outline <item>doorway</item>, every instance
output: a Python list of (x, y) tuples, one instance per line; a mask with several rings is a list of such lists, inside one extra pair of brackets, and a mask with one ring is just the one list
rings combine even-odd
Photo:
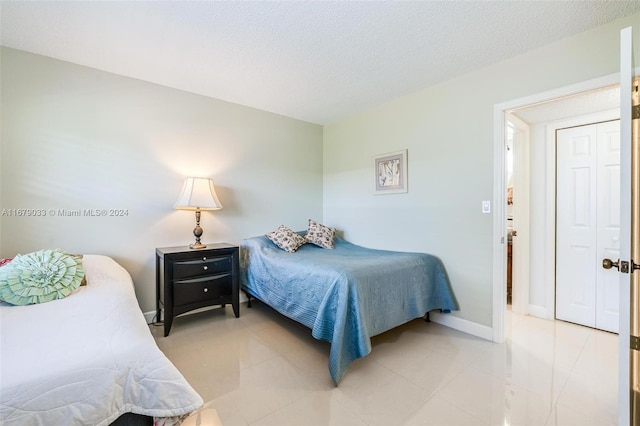
[[(531, 315), (547, 319), (555, 319), (556, 275), (556, 135), (561, 129), (579, 126), (595, 122), (611, 120), (619, 117), (619, 89), (615, 86), (607, 86), (602, 88), (537, 104), (515, 108), (505, 115), (505, 145), (507, 149), (505, 157), (505, 166), (508, 171), (513, 161), (513, 177), (506, 176), (507, 199), (506, 212), (506, 241), (511, 240), (512, 264), (512, 308), (514, 312)], [(511, 188), (514, 195), (511, 206), (508, 199)], [(521, 160), (511, 160), (512, 153)], [(522, 135), (518, 137), (511, 137), (512, 133)], [(509, 226), (513, 223), (512, 232)], [(507, 302), (509, 294), (505, 298)]]
[[(525, 261), (529, 271), (525, 279), (529, 286), (523, 289), (519, 296), (517, 288), (513, 289), (513, 298), (521, 297), (523, 313), (549, 319), (554, 319), (555, 288), (555, 131), (561, 125), (579, 125), (595, 110), (601, 111), (603, 105), (619, 107), (619, 93), (617, 75), (606, 77), (497, 105), (494, 110), (496, 135), (494, 149), (495, 156), (494, 205), (501, 207), (495, 210), (494, 223), (494, 284), (493, 341), (503, 342), (507, 301), (506, 287), (507, 197), (505, 138), (509, 113), (530, 126), (529, 179), (530, 199), (528, 208), (530, 223), (527, 232), (530, 236), (529, 246), (530, 252)], [(598, 100), (589, 104), (586, 100), (591, 97)], [(519, 173), (516, 166), (514, 177)], [(517, 238), (522, 232), (518, 230)], [(514, 206), (518, 205), (514, 198)], [(613, 113), (609, 110), (604, 113)]]
[[(640, 74), (640, 68), (633, 69), (632, 40), (632, 27), (627, 27), (620, 32), (620, 74), (614, 74), (527, 97), (494, 105), (494, 191), (493, 244), (493, 341), (498, 342), (505, 342), (505, 256), (506, 216), (505, 209), (506, 197), (504, 153), (504, 140), (505, 114), (518, 109), (605, 88), (609, 86), (619, 86), (618, 95), (623, 94), (620, 98), (621, 140), (621, 148), (623, 152), (631, 153), (632, 125), (636, 126), (639, 120), (632, 120), (632, 77)], [(619, 378), (618, 389), (620, 424), (627, 424), (636, 413), (631, 407), (630, 385), (635, 386), (637, 375), (636, 365), (631, 363), (631, 353), (636, 356), (637, 352), (630, 348), (629, 337), (637, 339), (637, 335), (631, 335), (630, 316), (631, 295), (625, 286), (638, 284), (631, 274), (625, 274), (632, 256), (639, 257), (636, 251), (631, 253), (631, 229), (638, 226), (637, 222), (631, 222), (632, 176), (631, 155), (621, 157), (621, 203), (621, 257), (625, 259), (620, 277), (620, 317), (618, 345), (618, 354)], [(544, 221), (546, 225), (543, 231), (548, 241), (552, 241), (555, 234), (555, 200), (547, 198), (544, 206), (545, 214)], [(555, 250), (551, 247), (552, 256), (546, 256), (546, 262), (543, 269), (546, 275), (554, 275), (555, 267)], [(552, 163), (555, 167), (553, 150), (547, 150), (547, 173)]]

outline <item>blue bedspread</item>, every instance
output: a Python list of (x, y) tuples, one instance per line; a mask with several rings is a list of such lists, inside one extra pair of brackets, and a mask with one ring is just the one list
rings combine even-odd
[(433, 309), (457, 310), (458, 306), (453, 295), (443, 264), (438, 258), (427, 254), (398, 252), (368, 249), (336, 237), (335, 249), (324, 249), (307, 243), (294, 253), (288, 253), (278, 248), (265, 235), (241, 241), (241, 284), (248, 293), (285, 315), (311, 328), (313, 337), (330, 342), (329, 372), (335, 383), (339, 382), (351, 362), (372, 352), (370, 338), (418, 317)]

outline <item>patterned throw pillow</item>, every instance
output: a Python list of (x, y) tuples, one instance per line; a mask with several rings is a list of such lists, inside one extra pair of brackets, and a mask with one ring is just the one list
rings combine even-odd
[(305, 238), (301, 236), (289, 228), (281, 224), (276, 230), (266, 234), (269, 239), (280, 248), (290, 253), (294, 253), (299, 247), (306, 243)]
[(305, 236), (306, 241), (308, 242), (326, 249), (333, 249), (334, 245), (335, 229), (325, 226), (319, 223), (309, 219), (308, 228), (307, 232)]
[(59, 250), (42, 250), (24, 255), (18, 255), (9, 263), (0, 268), (0, 300), (15, 305), (26, 305), (46, 302), (66, 297), (80, 285), (85, 273), (82, 267), (82, 259), (70, 255)]

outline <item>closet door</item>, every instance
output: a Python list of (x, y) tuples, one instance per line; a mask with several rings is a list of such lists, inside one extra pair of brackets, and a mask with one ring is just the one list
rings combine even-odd
[(606, 258), (615, 260), (620, 258), (620, 121), (616, 121), (598, 124), (597, 131), (598, 164), (597, 175), (597, 253), (595, 261), (597, 274), (596, 285), (596, 328), (617, 333), (619, 328), (619, 296), (620, 288), (618, 270), (608, 270), (601, 267), (602, 259)]
[(560, 130), (557, 132), (556, 219), (556, 318), (593, 327), (595, 327), (596, 281), (596, 237), (597, 233), (596, 220), (597, 133), (595, 124)]
[(556, 289), (556, 318), (588, 326), (616, 332), (618, 328), (618, 296), (619, 286), (617, 274), (601, 268), (601, 258), (618, 259), (620, 246), (620, 199), (620, 154), (619, 121), (615, 121), (560, 130), (557, 135), (557, 162)]

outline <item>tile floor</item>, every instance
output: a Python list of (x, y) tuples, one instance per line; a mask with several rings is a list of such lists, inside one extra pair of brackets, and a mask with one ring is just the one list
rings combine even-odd
[(224, 426), (239, 425), (503, 425), (617, 425), (617, 335), (558, 321), (549, 321), (507, 312), (507, 341), (503, 344), (496, 344), (443, 326), (418, 319), (374, 338), (372, 353), (352, 364), (338, 387), (334, 386), (327, 369), (329, 344), (312, 339), (309, 329), (278, 314), (258, 301), (250, 309), (241, 304), (241, 316), (237, 320), (229, 307), (176, 318), (169, 337), (162, 337), (162, 327), (150, 326), (158, 345), (206, 401), (202, 418), (212, 413)]

